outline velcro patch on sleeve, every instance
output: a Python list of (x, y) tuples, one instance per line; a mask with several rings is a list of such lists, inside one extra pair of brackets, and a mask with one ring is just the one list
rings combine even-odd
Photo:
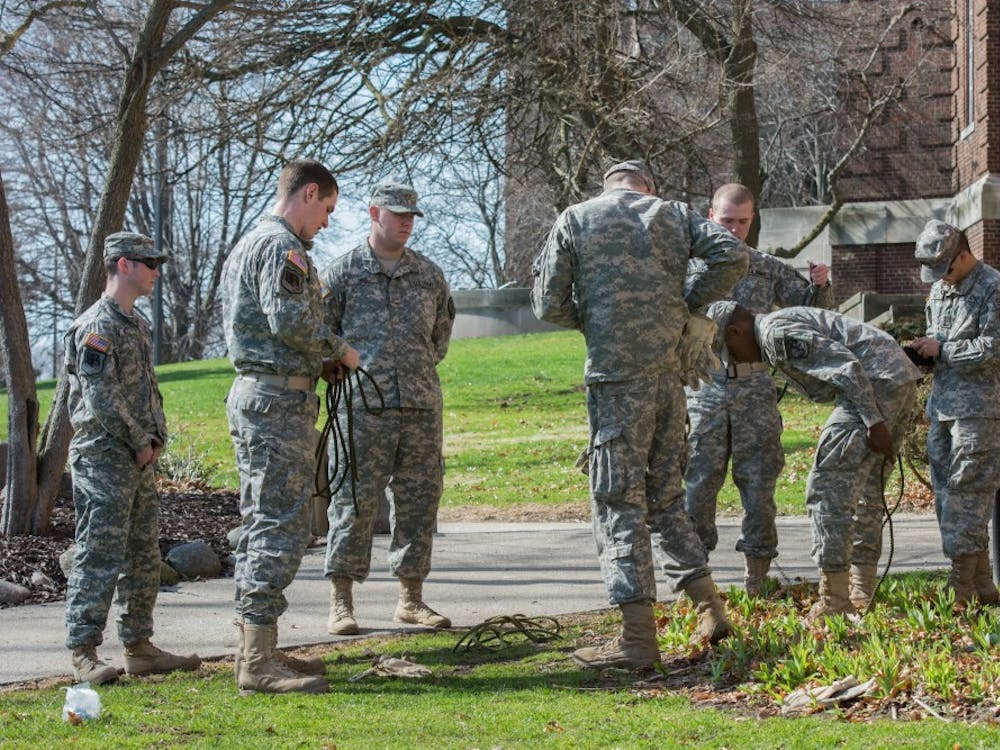
[(281, 286), (289, 293), (295, 295), (301, 294), (305, 288), (305, 282), (309, 272), (308, 260), (295, 250), (291, 250), (287, 253), (281, 275)]
[(110, 350), (111, 343), (108, 339), (95, 332), (88, 332), (83, 342), (85, 347), (91, 349), (95, 350), (101, 353), (106, 353)]
[(302, 256), (298, 251), (291, 250), (287, 253), (286, 260), (287, 263), (296, 267), (304, 274), (308, 275), (309, 269), (309, 265), (307, 259)]
[(811, 337), (804, 335), (788, 334), (775, 340), (778, 356), (782, 359), (788, 360), (799, 359), (804, 359), (809, 357), (812, 351), (812, 341)]

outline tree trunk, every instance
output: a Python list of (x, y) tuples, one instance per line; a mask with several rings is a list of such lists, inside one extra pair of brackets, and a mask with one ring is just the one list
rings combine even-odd
[(3, 179), (0, 172), (0, 268), (10, 269), (8, 273), (0, 274), (0, 328), (8, 334), (0, 338), (0, 346), (8, 392), (8, 431), (9, 441), (2, 510), (0, 514), (0, 535), (5, 536), (30, 533), (33, 529), (32, 513), (37, 504), (38, 493), (35, 478), (36, 459), (35, 454), (38, 435), (38, 404), (25, 316), (15, 270), (13, 241)]
[[(760, 134), (756, 108), (754, 80), (757, 50), (753, 35), (752, 18), (753, 0), (737, 0), (733, 4), (733, 40), (728, 56), (724, 63), (725, 73), (724, 85), (730, 114), (730, 129), (733, 148), (733, 180), (746, 186), (754, 196), (755, 202), (759, 202), (762, 184), (760, 161)], [(759, 235), (760, 221), (758, 212), (755, 217), (746, 242), (756, 248)]]
[[(168, 57), (161, 46), (169, 18), (176, 3), (167, 0), (158, 0), (150, 5), (128, 67), (120, 96), (113, 147), (106, 180), (87, 250), (87, 256), (75, 309), (78, 316), (97, 300), (104, 286), (103, 245), (106, 237), (122, 227), (133, 180), (143, 146), (147, 125), (146, 103), (153, 79)], [(35, 521), (38, 531), (47, 530), (52, 509), (58, 496), (72, 432), (67, 406), (68, 385), (64, 375), (60, 380), (51, 411), (43, 432), (43, 442), (38, 461), (38, 501)], [(205, 8), (199, 26), (229, 3), (216, 2)], [(193, 34), (194, 20), (177, 37), (188, 31)]]

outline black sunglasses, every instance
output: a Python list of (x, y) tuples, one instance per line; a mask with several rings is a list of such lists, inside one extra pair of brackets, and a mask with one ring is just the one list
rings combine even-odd
[(143, 258), (124, 256), (127, 260), (145, 265), (149, 270), (155, 270), (162, 265), (164, 261), (162, 259), (150, 258)]

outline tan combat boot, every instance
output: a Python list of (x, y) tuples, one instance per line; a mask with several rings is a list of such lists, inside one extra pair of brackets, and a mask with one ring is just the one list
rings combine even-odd
[(744, 582), (746, 593), (752, 597), (757, 597), (761, 595), (762, 589), (767, 579), (767, 575), (771, 564), (770, 558), (764, 558), (745, 556), (745, 563)]
[(327, 692), (329, 688), (327, 680), (320, 676), (303, 676), (285, 666), (283, 662), (275, 655), (274, 645), (277, 640), (277, 625), (256, 625), (245, 623), (243, 627), (244, 645), (237, 682), (240, 692), (245, 695), (256, 692), (273, 693), (301, 692), (308, 693), (320, 693)]
[[(282, 663), (288, 668), (301, 674), (310, 675), (320, 675), (325, 674), (325, 665), (322, 659), (317, 657), (306, 659), (300, 659), (285, 653), (272, 644), (272, 651), (274, 658)], [(239, 632), (239, 646), (234, 659), (234, 675), (238, 679), (245, 646), (245, 640), (243, 624), (240, 620), (233, 621)]]
[(946, 585), (953, 589), (956, 608), (962, 608), (976, 596), (975, 578), (979, 564), (979, 553), (967, 555), (961, 555), (952, 559), (952, 564)]
[(336, 635), (351, 635), (358, 634), (359, 630), (353, 613), (352, 580), (346, 577), (334, 576), (331, 579), (330, 609), (328, 623), (328, 633)]
[(152, 644), (149, 639), (142, 639), (125, 646), (125, 672), (130, 675), (139, 675), (163, 673), (180, 670), (189, 671), (198, 669), (202, 660), (196, 655), (179, 656), (162, 650)]
[(74, 678), (77, 682), (88, 682), (93, 686), (111, 683), (117, 680), (119, 676), (118, 670), (99, 659), (96, 653), (96, 646), (78, 646), (72, 650), (72, 663)]
[(576, 662), (584, 666), (599, 669), (614, 667), (636, 669), (652, 667), (660, 658), (653, 607), (650, 603), (632, 602), (620, 605), (622, 616), (622, 631), (619, 637), (600, 646), (580, 648), (573, 652), (572, 657)]
[(875, 591), (877, 576), (877, 565), (851, 565), (849, 573), (849, 600), (858, 612), (864, 612), (868, 608)]
[(988, 549), (978, 553), (976, 571), (974, 578), (974, 585), (977, 597), (982, 604), (990, 605), (997, 604), (1000, 600), (1000, 593), (994, 583), (991, 567), (990, 557)]
[(394, 615), (394, 621), (404, 623), (422, 625), (437, 628), (448, 628), (452, 625), (450, 620), (431, 609), (422, 599), (422, 581), (418, 579), (411, 579), (401, 578), (399, 600)]
[(696, 606), (697, 618), (697, 627), (690, 640), (692, 644), (697, 645), (707, 642), (713, 645), (732, 634), (732, 626), (726, 615), (725, 606), (716, 588), (714, 581), (708, 574), (688, 583), (684, 588), (687, 594)]
[(828, 615), (843, 614), (847, 615), (858, 613), (850, 600), (850, 571), (841, 571), (835, 572), (820, 570), (819, 599), (807, 615), (808, 622), (814, 622)]

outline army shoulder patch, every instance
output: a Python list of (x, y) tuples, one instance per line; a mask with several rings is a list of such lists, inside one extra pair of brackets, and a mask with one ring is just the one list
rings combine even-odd
[(777, 353), (780, 359), (788, 360), (797, 359), (804, 359), (810, 356), (812, 349), (812, 337), (807, 334), (786, 334), (775, 341)]
[(110, 348), (111, 342), (106, 338), (95, 332), (88, 332), (83, 343), (86, 348), (89, 348), (106, 354)]
[(88, 332), (83, 341), (83, 348), (80, 369), (83, 374), (94, 375), (101, 373), (104, 369), (111, 343), (109, 339), (95, 332)]
[(302, 256), (298, 251), (290, 250), (286, 256), (286, 262), (299, 269), (300, 272), (307, 275), (309, 271), (309, 265), (307, 259)]
[(305, 281), (309, 271), (309, 265), (307, 259), (302, 256), (298, 251), (290, 250), (285, 257), (285, 263), (281, 277), (281, 284), (283, 288), (291, 294), (301, 294), (305, 287)]

